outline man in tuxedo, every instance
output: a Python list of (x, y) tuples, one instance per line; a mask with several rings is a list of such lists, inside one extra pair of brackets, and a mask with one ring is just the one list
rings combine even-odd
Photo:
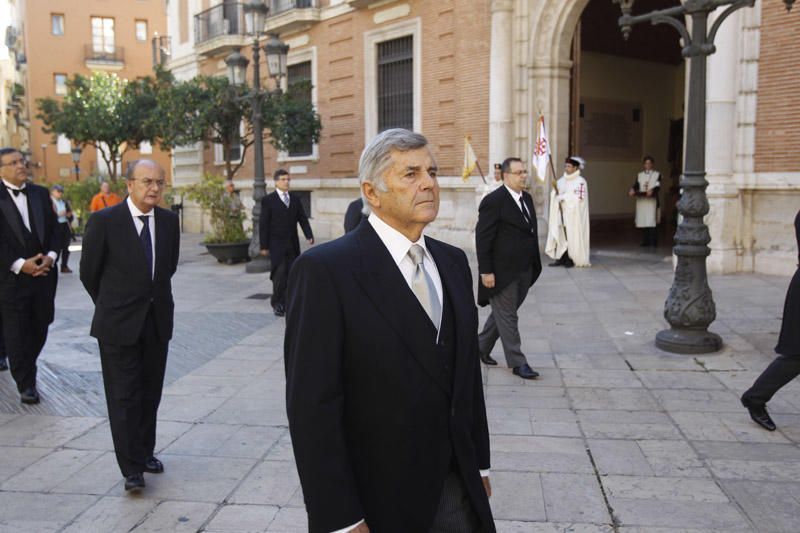
[(0, 311), (3, 333), (11, 373), (16, 383), (22, 404), (39, 404), (40, 398), (36, 386), (37, 367), (36, 361), (47, 339), (48, 329), (54, 318), (54, 301), (57, 282), (57, 274), (54, 264), (61, 246), (55, 215), (47, 188), (27, 183), (27, 168), (23, 155), (14, 148), (1, 148), (0, 153), (0, 175), (4, 184), (0, 189), (0, 297)]
[(125, 491), (137, 491), (145, 486), (143, 472), (162, 473), (164, 465), (154, 457), (157, 411), (161, 398), (169, 341), (172, 337), (174, 305), (171, 284), (178, 262), (180, 233), (178, 217), (171, 211), (158, 207), (166, 184), (164, 170), (152, 160), (140, 160), (130, 164), (126, 175), (128, 198), (121, 203), (95, 213), (90, 217), (84, 237), (79, 277), (96, 306), (90, 334), (98, 340), (110, 424), (117, 461), (125, 481)]
[(423, 229), (436, 218), (440, 204), (436, 164), (423, 136), (403, 129), (389, 129), (378, 135), (362, 152), (359, 168), (362, 196), (371, 209), (370, 217), (347, 235), (306, 252), (295, 263), (290, 275), (285, 350), (288, 418), (295, 458), (302, 486), (311, 532), (495, 532), (489, 501), (489, 439), (477, 345), (477, 310), (473, 302), (472, 278), (465, 254), (459, 249), (423, 235)]
[(364, 205), (363, 200), (360, 196), (358, 199), (354, 200), (349, 204), (345, 214), (344, 223), (344, 230), (346, 234), (354, 230), (364, 220), (368, 217), (368, 212), (364, 214)]
[(288, 275), (294, 261), (301, 254), (297, 230), (298, 223), (310, 245), (314, 243), (313, 234), (305, 211), (298, 196), (289, 192), (290, 176), (285, 169), (277, 169), (274, 174), (276, 190), (261, 199), (261, 213), (259, 221), (259, 234), (261, 245), (261, 255), (269, 255), (271, 262), (270, 278), (273, 283), (273, 292), (271, 302), (275, 316), (285, 316), (286, 288)]
[(513, 369), (513, 373), (525, 379), (534, 379), (540, 375), (530, 367), (521, 349), (517, 311), (524, 301), (530, 288), (541, 272), (541, 263), (538, 245), (537, 221), (531, 196), (524, 189), (528, 175), (520, 158), (508, 158), (502, 164), (504, 186), (498, 188), (483, 199), (479, 207), (479, 216), (476, 228), (476, 245), (480, 278), (478, 289), (478, 303), (482, 306), (491, 305), (491, 312), (479, 337), (480, 358), (487, 365), (497, 365), (490, 353), (499, 337), (502, 343), (508, 367)]

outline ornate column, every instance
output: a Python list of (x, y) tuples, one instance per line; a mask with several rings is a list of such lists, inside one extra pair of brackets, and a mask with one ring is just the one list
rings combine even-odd
[(489, 159), (487, 167), (501, 161), (512, 154), (513, 122), (512, 64), (513, 24), (513, 0), (491, 0), (491, 38), (490, 61)]

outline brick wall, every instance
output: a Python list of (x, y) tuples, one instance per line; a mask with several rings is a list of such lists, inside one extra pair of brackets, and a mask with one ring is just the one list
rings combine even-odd
[(800, 73), (797, 69), (798, 45), (800, 41), (800, 14), (796, 8), (788, 15), (783, 2), (776, 1), (762, 1), (762, 14), (759, 68), (755, 161), (755, 172), (800, 172), (800, 151), (797, 146), (800, 129)]

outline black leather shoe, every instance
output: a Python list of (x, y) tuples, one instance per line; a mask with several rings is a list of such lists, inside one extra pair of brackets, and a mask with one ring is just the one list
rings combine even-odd
[(142, 473), (126, 476), (124, 486), (125, 491), (130, 492), (136, 492), (140, 490), (146, 486)]
[(273, 307), (274, 315), (280, 317), (284, 317), (285, 315), (285, 310), (283, 306), (281, 305), (280, 305)]
[(564, 264), (561, 260), (557, 260), (557, 261), (551, 263), (550, 262), (548, 266), (551, 267), (557, 267), (564, 266)]
[(20, 399), (23, 404), (38, 404), (40, 401), (40, 397), (35, 387), (28, 387), (20, 393)]
[(742, 404), (748, 409), (751, 419), (766, 430), (771, 431), (776, 431), (776, 425), (768, 413), (765, 406), (754, 406), (748, 405), (743, 399)]
[(8, 363), (6, 357), (0, 357), (0, 371), (7, 371), (9, 368)]
[(513, 374), (514, 374), (524, 379), (533, 379), (538, 378), (540, 374), (534, 370), (526, 363), (518, 367), (513, 368)]
[(151, 457), (145, 462), (144, 471), (145, 472), (153, 474), (159, 474), (164, 472), (164, 466), (162, 462), (155, 457)]
[(496, 360), (489, 355), (487, 354), (485, 355), (480, 355), (480, 358), (481, 362), (487, 365), (491, 366), (495, 366), (498, 364)]

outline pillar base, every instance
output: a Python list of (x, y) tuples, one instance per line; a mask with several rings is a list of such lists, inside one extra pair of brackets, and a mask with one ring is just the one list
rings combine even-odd
[(271, 267), (271, 263), (267, 256), (257, 255), (249, 262), (247, 264), (245, 268), (246, 273), (264, 273), (269, 271)]
[(657, 348), (673, 353), (684, 354), (701, 354), (719, 351), (722, 347), (723, 343), (721, 337), (714, 333), (701, 329), (694, 329), (672, 328), (671, 329), (663, 330), (656, 335), (655, 344)]

